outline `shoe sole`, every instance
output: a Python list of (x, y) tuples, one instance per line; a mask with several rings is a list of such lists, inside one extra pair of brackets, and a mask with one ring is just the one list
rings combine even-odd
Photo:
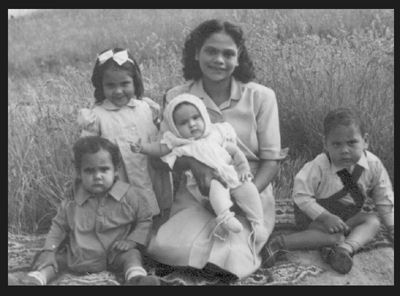
[(353, 265), (353, 261), (351, 257), (348, 255), (344, 253), (340, 252), (336, 252), (330, 256), (330, 263), (333, 269), (338, 272), (342, 274), (347, 274), (351, 269)]

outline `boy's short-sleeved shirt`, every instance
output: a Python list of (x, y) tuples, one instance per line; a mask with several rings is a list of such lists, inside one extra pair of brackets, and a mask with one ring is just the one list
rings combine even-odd
[[(313, 160), (305, 164), (304, 166), (295, 177), (293, 191), (293, 198), (298, 207), (314, 221), (325, 209), (315, 201), (321, 199), (327, 198), (345, 188), (337, 172), (342, 169), (337, 167), (330, 162), (326, 154), (322, 153)], [(369, 151), (365, 151), (357, 164), (365, 168), (357, 183), (364, 196), (370, 196), (374, 202), (386, 226), (394, 225), (394, 194), (389, 176), (380, 159)], [(340, 200), (344, 205), (349, 204), (355, 204), (350, 194), (348, 194)], [(352, 172), (354, 165), (349, 172)], [(386, 210), (391, 207), (391, 211)]]
[(149, 206), (140, 189), (135, 188), (124, 182), (117, 180), (107, 194), (101, 197), (93, 196), (83, 188), (80, 182), (76, 182), (74, 189), (74, 198), (64, 200), (59, 207), (57, 214), (54, 218), (44, 246), (44, 250), (53, 250), (59, 246), (65, 238), (70, 239), (67, 246), (68, 252), (68, 264), (69, 268), (76, 271), (91, 272), (98, 272), (106, 269), (108, 263), (112, 262), (116, 254), (109, 249), (115, 241), (124, 239), (132, 241), (144, 246), (148, 245), (150, 230), (152, 226), (152, 215)]

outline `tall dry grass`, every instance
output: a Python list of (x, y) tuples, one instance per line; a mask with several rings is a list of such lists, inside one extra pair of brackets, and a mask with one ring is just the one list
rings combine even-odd
[(281, 170), (273, 183), (277, 200), (290, 197), (294, 176), (305, 163), (322, 151), (322, 120), (328, 110), (341, 105), (355, 106), (362, 114), (371, 137), (371, 150), (381, 158), (394, 182), (394, 61), (393, 10), (247, 10), (56, 10), (52, 13), (42, 12), (9, 21), (8, 82), (8, 211), (9, 231), (17, 233), (46, 231), (67, 186), (73, 178), (71, 145), (79, 136), (76, 119), (78, 109), (90, 106), (94, 102), (90, 80), (94, 59), (99, 51), (114, 46), (129, 47), (138, 59), (143, 71), (146, 95), (160, 103), (166, 89), (183, 82), (181, 71), (181, 48), (188, 31), (202, 21), (212, 17), (221, 17), (241, 25), (247, 34), (247, 44), (257, 69), (257, 81), (274, 89), (279, 103), (282, 145), (290, 148), (290, 156), (282, 164)]

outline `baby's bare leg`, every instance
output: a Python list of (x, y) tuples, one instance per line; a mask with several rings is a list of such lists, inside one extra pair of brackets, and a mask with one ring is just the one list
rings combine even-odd
[(233, 204), (230, 198), (230, 189), (226, 188), (219, 182), (215, 180), (212, 180), (210, 186), (210, 195), (209, 197), (211, 205), (215, 212), (217, 216), (217, 223), (221, 223), (222, 227), (229, 231), (236, 233), (242, 232), (243, 227), (239, 221), (234, 217), (234, 213), (229, 210)]

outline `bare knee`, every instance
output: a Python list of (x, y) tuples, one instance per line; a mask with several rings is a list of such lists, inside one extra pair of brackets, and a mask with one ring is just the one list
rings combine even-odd
[(330, 234), (329, 238), (330, 240), (330, 244), (333, 245), (338, 243), (343, 240), (343, 234), (341, 233), (333, 233), (335, 234)]
[(367, 224), (373, 229), (377, 231), (380, 229), (381, 223), (381, 222), (378, 216), (374, 214), (368, 214), (366, 218), (366, 219), (365, 223)]

